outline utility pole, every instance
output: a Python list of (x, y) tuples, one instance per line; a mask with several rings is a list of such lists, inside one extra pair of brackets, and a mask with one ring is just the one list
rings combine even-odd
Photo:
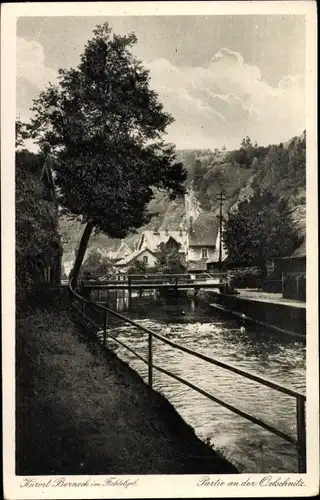
[(217, 198), (219, 202), (219, 229), (220, 233), (219, 244), (219, 265), (221, 269), (222, 263), (222, 225), (223, 217), (222, 212), (223, 204), (226, 199), (225, 195), (222, 190), (220, 192)]

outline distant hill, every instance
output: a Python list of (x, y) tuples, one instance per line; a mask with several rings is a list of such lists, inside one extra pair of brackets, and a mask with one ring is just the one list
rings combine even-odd
[[(306, 138), (304, 133), (299, 136), (292, 138), (285, 143), (263, 147), (256, 145), (252, 145), (249, 139), (244, 140), (242, 145), (238, 150), (226, 151), (203, 149), (177, 150), (177, 156), (184, 164), (188, 172), (187, 187), (187, 194), (184, 199), (169, 201), (163, 193), (157, 192), (148, 209), (154, 216), (147, 226), (139, 229), (138, 233), (146, 229), (179, 229), (187, 226), (191, 216), (195, 221), (202, 212), (212, 216), (218, 214), (219, 207), (217, 197), (218, 193), (222, 191), (227, 195), (223, 210), (225, 218), (230, 210), (236, 210), (239, 202), (244, 199), (250, 197), (257, 188), (261, 190), (268, 189), (287, 200), (292, 211), (294, 220), (301, 238), (305, 236), (306, 174)], [(75, 254), (75, 250), (80, 239), (83, 228), (79, 222), (71, 221), (61, 218), (60, 223), (60, 231), (63, 236), (64, 244), (64, 251), (63, 262), (66, 268), (70, 270)], [(103, 234), (98, 234), (91, 237), (86, 257), (93, 251), (97, 251), (104, 255), (110, 255), (117, 250), (122, 241), (112, 239)], [(136, 238), (133, 234), (125, 240), (131, 246)]]

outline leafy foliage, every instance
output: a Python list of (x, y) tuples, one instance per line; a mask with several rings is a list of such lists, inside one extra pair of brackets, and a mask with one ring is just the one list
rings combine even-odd
[(241, 141), (241, 147), (237, 150), (232, 151), (228, 153), (227, 158), (227, 162), (241, 166), (247, 168), (252, 167), (254, 162), (260, 162), (264, 159), (267, 154), (269, 147), (260, 146), (256, 143), (253, 145), (250, 138), (248, 136)]
[(16, 120), (15, 127), (15, 147), (24, 149), (24, 140), (28, 138), (28, 132), (26, 124), (24, 124), (19, 118)]
[(145, 274), (147, 271), (147, 265), (142, 261), (138, 261), (137, 259), (128, 270), (128, 274)]
[(82, 270), (83, 274), (87, 273), (91, 274), (95, 276), (102, 276), (106, 274), (111, 273), (113, 268), (112, 264), (110, 260), (104, 257), (104, 258), (97, 252), (92, 252), (82, 266)]
[(147, 210), (148, 204), (154, 196), (155, 189), (163, 189), (172, 200), (185, 192), (184, 182), (187, 176), (182, 164), (177, 160), (174, 146), (164, 142), (162, 138), (167, 126), (173, 122), (173, 117), (164, 111), (156, 93), (149, 86), (149, 73), (131, 51), (137, 40), (133, 33), (123, 36), (112, 34), (109, 25), (105, 23), (95, 29), (93, 38), (87, 42), (77, 69), (59, 69), (58, 86), (49, 85), (34, 102), (33, 110), (34, 115), (29, 128), (30, 134), (40, 144), (49, 143), (55, 160), (55, 183), (58, 189), (58, 202), (69, 213), (86, 224), (78, 250), (72, 272), (72, 284), (75, 285), (92, 231), (101, 231), (113, 238), (122, 238), (132, 231), (148, 222), (151, 217)]
[(156, 93), (149, 86), (149, 75), (140, 62), (130, 51), (136, 42), (134, 33), (123, 36), (111, 35), (111, 30), (107, 23), (94, 29), (94, 37), (86, 45), (77, 69), (59, 70), (59, 86), (51, 85), (35, 100), (33, 110), (35, 114), (29, 130), (39, 143), (46, 141), (51, 145), (55, 160), (55, 182), (59, 189), (59, 203), (75, 215), (91, 221), (97, 231), (101, 230), (112, 237), (124, 237), (129, 231), (141, 226), (148, 220), (146, 208), (153, 195), (153, 188), (164, 188), (172, 198), (184, 192), (183, 184), (186, 174), (181, 163), (176, 160), (174, 147), (163, 142), (161, 136), (174, 119), (164, 111)]
[(159, 248), (158, 263), (157, 268), (159, 272), (166, 274), (179, 274), (185, 272), (184, 260), (179, 251), (181, 245), (174, 240), (173, 238), (169, 238), (168, 242), (160, 243)]
[(258, 190), (251, 199), (245, 201), (240, 204), (237, 212), (229, 214), (229, 217), (225, 224), (223, 235), (224, 240), (228, 253), (230, 261), (235, 264), (250, 265), (258, 265), (263, 276), (266, 272), (266, 264), (269, 259), (288, 255), (294, 250), (298, 242), (295, 230), (285, 202), (267, 191), (261, 194)]
[(25, 150), (16, 153), (16, 226), (16, 284), (17, 300), (23, 299), (26, 293), (31, 291), (33, 287), (43, 279), (43, 271), (50, 263), (53, 254), (59, 251), (60, 239), (57, 228), (57, 215), (56, 208), (47, 198), (47, 192), (44, 185), (40, 180), (41, 165), (43, 161), (40, 155), (36, 155)]
[(262, 182), (266, 190), (273, 189), (277, 195), (285, 196), (293, 204), (299, 202), (299, 196), (300, 191), (303, 197), (301, 202), (305, 202), (306, 176), (306, 136), (305, 131), (302, 136), (293, 138), (286, 146), (282, 144), (270, 146), (263, 160), (256, 169), (257, 174), (254, 180), (253, 187), (258, 187)]

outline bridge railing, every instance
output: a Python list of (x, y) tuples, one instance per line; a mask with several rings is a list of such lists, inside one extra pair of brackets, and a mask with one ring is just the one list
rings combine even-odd
[[(269, 379), (260, 376), (190, 349), (173, 341), (117, 312), (102, 305), (86, 299), (73, 289), (69, 282), (69, 288), (74, 299), (72, 305), (83, 325), (95, 333), (102, 336), (103, 346), (109, 337), (132, 353), (148, 366), (148, 384), (152, 389), (154, 369), (161, 372), (203, 395), (212, 401), (287, 441), (296, 447), (298, 460), (298, 471), (302, 473), (306, 472), (306, 427), (305, 414), (306, 396), (298, 391)], [(295, 399), (296, 403), (296, 439), (268, 423), (255, 417), (211, 394), (194, 384), (154, 363), (153, 348), (154, 340), (158, 340), (171, 347), (211, 364), (272, 389)], [(133, 326), (147, 334), (147, 350), (148, 354), (146, 359), (111, 333), (109, 328), (111, 317)]]
[(181, 274), (164, 274), (160, 273), (156, 274), (130, 274), (120, 273), (122, 274), (99, 277), (92, 277), (89, 279), (82, 279), (81, 281), (83, 285), (88, 287), (116, 285), (136, 285), (171, 284), (178, 286), (187, 283), (195, 283), (213, 281), (221, 282), (226, 280), (226, 273), (205, 273), (199, 274), (193, 277), (193, 275), (189, 273)]

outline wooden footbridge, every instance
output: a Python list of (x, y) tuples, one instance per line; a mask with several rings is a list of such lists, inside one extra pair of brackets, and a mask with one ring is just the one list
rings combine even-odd
[(130, 290), (157, 289), (198, 289), (202, 288), (213, 289), (223, 289), (226, 284), (226, 273), (216, 273), (212, 274), (204, 273), (193, 277), (189, 274), (147, 274), (143, 275), (133, 274), (121, 274), (110, 276), (105, 276), (93, 279), (85, 279), (81, 281), (82, 288), (93, 290)]

